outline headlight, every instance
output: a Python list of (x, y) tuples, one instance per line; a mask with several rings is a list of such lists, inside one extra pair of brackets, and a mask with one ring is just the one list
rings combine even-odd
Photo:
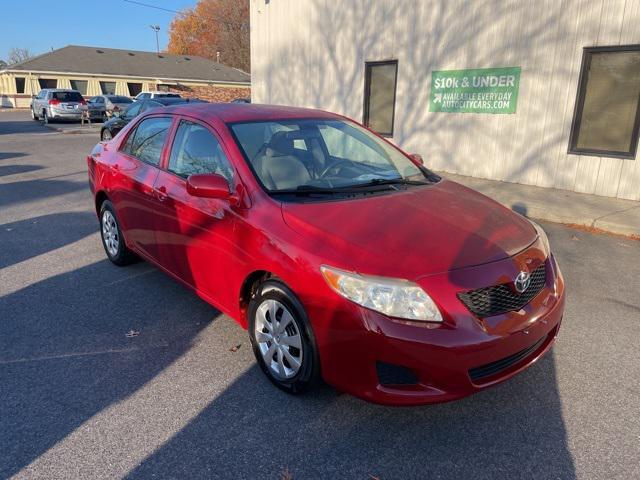
[(362, 306), (379, 312), (391, 317), (415, 320), (438, 322), (443, 322), (441, 314), (431, 297), (417, 284), (404, 280), (367, 276), (326, 266), (320, 266), (323, 276), (332, 289), (344, 297)]
[(549, 241), (545, 231), (543, 229), (540, 225), (535, 222), (531, 220), (529, 220), (536, 230), (540, 238), (543, 245), (544, 250), (547, 257), (550, 256), (551, 252)]

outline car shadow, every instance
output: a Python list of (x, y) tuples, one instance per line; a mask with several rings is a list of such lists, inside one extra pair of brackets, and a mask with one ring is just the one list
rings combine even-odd
[(38, 282), (2, 297), (0, 307), (0, 429), (0, 478), (7, 478), (17, 473), (98, 413), (139, 390), (191, 347), (194, 337), (217, 317), (219, 313), (178, 284), (146, 263), (140, 263), (125, 269), (116, 268), (105, 259)]
[(23, 157), (28, 155), (28, 154), (20, 152), (0, 152), (0, 161), (10, 159)]
[(0, 177), (31, 172), (43, 169), (44, 167), (37, 165), (0, 165)]
[[(36, 134), (51, 133), (51, 130), (47, 128), (40, 122), (32, 120), (3, 120), (0, 124), (0, 135), (19, 134)], [(11, 115), (11, 113), (6, 115)]]
[(48, 252), (72, 243), (94, 233), (96, 229), (95, 215), (89, 212), (65, 212), (40, 216), (0, 225), (0, 268), (4, 268), (31, 258)]
[(0, 207), (6, 207), (11, 205), (25, 203), (31, 201), (67, 194), (79, 191), (87, 191), (87, 185), (86, 180), (80, 181), (75, 181), (55, 179), (36, 179), (34, 180), (25, 180), (8, 183), (0, 183)]
[(576, 478), (573, 463), (568, 447), (556, 380), (553, 354), (549, 354), (524, 373), (506, 383), (457, 402), (422, 407), (396, 408), (370, 404), (346, 395), (339, 395), (327, 387), (300, 397), (291, 397), (273, 388), (257, 367), (249, 369), (174, 437), (130, 473), (129, 478), (200, 478), (204, 476), (243, 478), (277, 478), (287, 471), (295, 478), (401, 478), (405, 479), (448, 478), (494, 479), (499, 478)]

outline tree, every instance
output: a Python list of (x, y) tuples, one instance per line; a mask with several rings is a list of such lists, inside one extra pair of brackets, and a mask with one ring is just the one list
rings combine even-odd
[(19, 48), (13, 47), (9, 52), (8, 61), (8, 65), (13, 65), (25, 61), (29, 59), (33, 56), (29, 50), (25, 48)]
[(184, 10), (172, 20), (169, 31), (168, 53), (201, 56), (249, 72), (250, 65), (249, 0), (199, 0), (195, 7)]

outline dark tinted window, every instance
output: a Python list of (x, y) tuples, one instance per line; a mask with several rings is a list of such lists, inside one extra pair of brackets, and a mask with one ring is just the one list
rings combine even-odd
[(25, 93), (25, 78), (23, 77), (17, 77), (15, 78), (16, 86), (16, 92), (17, 94), (21, 94)]
[(163, 146), (166, 139), (171, 122), (171, 118), (165, 117), (159, 118), (148, 118), (141, 121), (137, 126), (134, 132), (131, 133), (124, 149), (129, 154), (147, 163), (155, 165), (159, 164)]
[(84, 98), (77, 92), (53, 92), (50, 98), (56, 99), (62, 102), (81, 102)]
[(104, 97), (98, 96), (99, 97), (94, 97), (94, 103), (97, 104), (104, 104)]
[(114, 82), (105, 82), (101, 81), (100, 84), (101, 90), (103, 94), (111, 94), (111, 95), (115, 94), (116, 87), (116, 83)]
[(608, 156), (635, 157), (637, 147), (640, 116), (638, 109), (640, 102), (640, 47), (601, 47), (585, 49), (580, 83), (570, 142), (570, 152)]
[(199, 174), (214, 173), (224, 176), (230, 184), (233, 178), (232, 168), (217, 139), (210, 131), (201, 125), (186, 121), (182, 121), (177, 131), (172, 147), (169, 163), (169, 170), (185, 178), (192, 174)]
[(55, 79), (51, 79), (39, 78), (38, 81), (41, 89), (46, 89), (57, 88), (57, 80)]
[(70, 84), (72, 89), (79, 91), (82, 95), (86, 95), (87, 91), (88, 81), (84, 80), (70, 80)]
[(396, 89), (397, 67), (397, 61), (390, 61), (386, 62), (374, 62), (366, 63), (365, 70), (365, 89), (364, 96), (365, 100), (364, 109), (364, 124), (373, 130), (383, 135), (393, 135), (393, 129)]
[(117, 96), (109, 95), (111, 96), (107, 96), (108, 100), (113, 103), (130, 103), (134, 102), (129, 98), (124, 96)]
[(141, 92), (142, 88), (142, 83), (132, 82), (128, 82), (127, 84), (129, 91), (129, 95), (134, 96), (138, 95)]

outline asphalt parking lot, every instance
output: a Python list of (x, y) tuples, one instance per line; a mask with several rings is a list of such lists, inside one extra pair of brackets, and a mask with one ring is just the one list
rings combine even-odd
[(294, 398), (272, 387), (255, 364), (246, 333), (232, 321), (145, 262), (121, 269), (110, 264), (103, 253), (87, 184), (85, 157), (97, 140), (97, 134), (70, 135), (52, 131), (30, 120), (25, 112), (1, 112), (0, 117), (0, 471), (0, 478), (217, 478), (496, 479), (500, 478), (617, 479), (640, 478), (640, 242), (604, 235), (595, 235), (553, 224), (544, 224), (566, 279), (569, 299), (559, 340), (550, 353), (524, 373), (503, 384), (455, 403), (415, 408), (389, 408), (366, 403), (328, 388)]

